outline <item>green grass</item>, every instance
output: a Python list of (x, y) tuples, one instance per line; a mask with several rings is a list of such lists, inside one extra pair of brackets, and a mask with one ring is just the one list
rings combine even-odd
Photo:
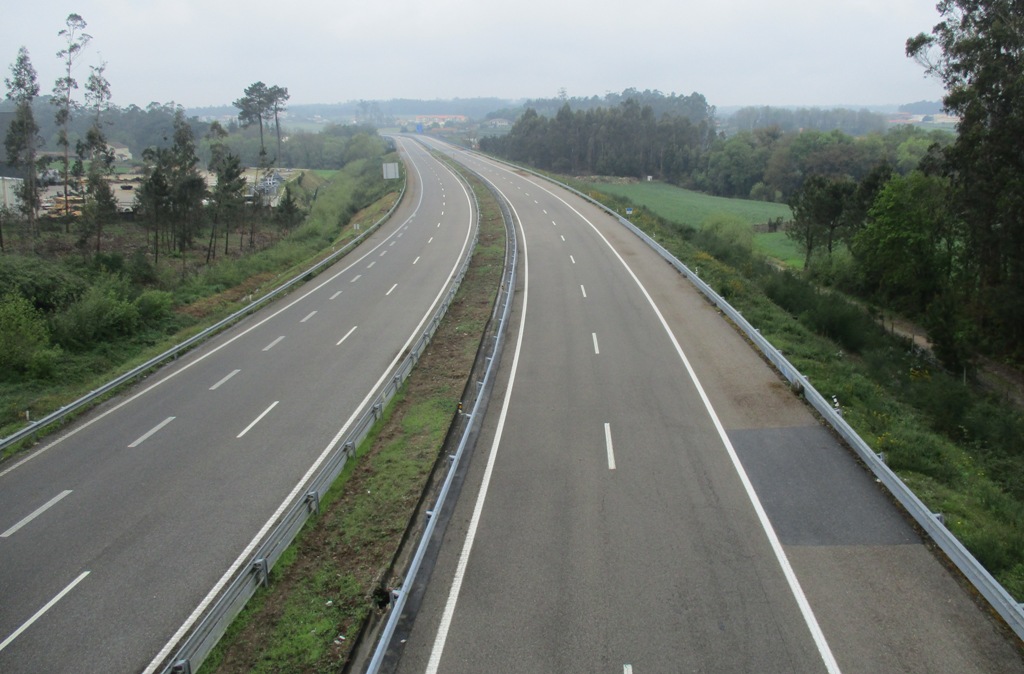
[(321, 501), (320, 515), (309, 522), (272, 571), (270, 587), (255, 594), (200, 670), (227, 674), (287, 672), (342, 671), (352, 643), (365, 619), (376, 609), (384, 573), (416, 507), (425, 482), (438, 457), (470, 369), (501, 280), (504, 228), (500, 213), (490, 194), (475, 184), (481, 207), (481, 244), (473, 253), (473, 262), (458, 293), (433, 342), (358, 451), (358, 460), (351, 461)]
[[(661, 217), (674, 223), (697, 229), (713, 214), (726, 214), (736, 217), (751, 225), (763, 224), (775, 219), (791, 220), (792, 214), (789, 205), (743, 199), (718, 197), (700, 193), (659, 182), (639, 182), (630, 184), (608, 183), (586, 183), (587, 187), (628, 200), (636, 206), (641, 206)], [(787, 237), (783, 231), (769, 233), (754, 232), (753, 247), (756, 253), (778, 260), (790, 268), (799, 269), (803, 267), (803, 257), (798, 245)]]
[(772, 259), (778, 260), (788, 267), (794, 269), (802, 269), (804, 261), (804, 257), (797, 243), (788, 237), (784, 232), (779, 231), (771, 233), (755, 233), (753, 241), (754, 251)]
[(712, 196), (684, 189), (660, 182), (640, 182), (629, 184), (605, 183), (588, 183), (589, 187), (616, 196), (625, 198), (648, 209), (669, 221), (697, 229), (713, 213), (727, 213), (738, 217), (751, 224), (765, 223), (773, 218), (791, 219), (792, 215), (789, 205), (774, 203)]

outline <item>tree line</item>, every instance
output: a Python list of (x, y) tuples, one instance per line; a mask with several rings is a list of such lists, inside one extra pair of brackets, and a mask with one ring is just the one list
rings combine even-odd
[(577, 174), (649, 177), (720, 196), (787, 202), (809, 174), (845, 175), (859, 181), (881, 163), (887, 163), (902, 174), (913, 169), (933, 145), (951, 142), (951, 134), (941, 131), (926, 131), (906, 124), (857, 137), (836, 129), (825, 131), (813, 129), (786, 131), (777, 126), (760, 127), (727, 135), (718, 130), (711, 107), (696, 121), (689, 116), (666, 113), (657, 116), (653, 107), (629, 98), (614, 107), (577, 110), (567, 100), (551, 118), (529, 107), (516, 121), (507, 135), (480, 138), (480, 149), (517, 161), (527, 162), (542, 169)]
[(944, 108), (960, 119), (955, 134), (900, 126), (856, 138), (839, 130), (786, 131), (776, 126), (741, 131), (729, 136), (716, 132), (712, 124), (669, 115), (656, 116), (652, 108), (628, 99), (614, 108), (576, 111), (566, 101), (552, 118), (527, 109), (504, 137), (481, 138), (480, 149), (547, 170), (582, 175), (646, 176), (720, 195), (780, 201), (792, 206), (793, 222), (787, 231), (803, 250), (807, 274), (879, 304), (922, 319), (941, 359), (952, 368), (967, 366), (971, 352), (989, 352), (1021, 361), (1024, 355), (1024, 109), (1019, 104), (1024, 98), (1024, 34), (1011, 0), (952, 0), (939, 6), (943, 19), (931, 32), (908, 40), (907, 52), (947, 85)]

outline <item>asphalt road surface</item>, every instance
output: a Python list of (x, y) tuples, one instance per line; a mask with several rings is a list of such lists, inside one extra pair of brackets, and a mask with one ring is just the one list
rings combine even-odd
[(409, 175), (408, 192), (392, 219), (359, 248), (311, 281), (87, 416), (60, 437), (43, 440), (38, 451), (0, 465), (0, 673), (151, 672), (172, 647), (173, 635), (194, 623), (197, 608), (218, 582), (248, 560), (248, 552), (310, 477), (316, 465), (362, 411), (448, 290), (459, 263), (469, 252), (476, 220), (472, 198), (457, 177), (414, 143), (401, 140)]
[(484, 426), (430, 577), (417, 615), (408, 618), (391, 659), (397, 672), (568, 672), (640, 674), (674, 672), (1024, 672), (1016, 641), (1007, 637), (930, 550), (870, 475), (832, 437), (734, 329), (677, 273), (613, 219), (581, 199), (535, 177), (461, 151), (450, 151), (500, 189), (513, 206), (523, 256), (512, 331)]

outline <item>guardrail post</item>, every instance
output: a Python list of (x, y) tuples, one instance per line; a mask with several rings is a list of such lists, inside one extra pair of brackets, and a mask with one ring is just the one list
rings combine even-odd
[(267, 587), (269, 583), (269, 566), (266, 558), (260, 558), (253, 561), (252, 568), (258, 576), (258, 584)]
[(350, 440), (344, 444), (344, 450), (346, 454), (351, 457), (355, 455), (355, 446), (354, 441)]
[(192, 674), (191, 665), (189, 659), (184, 659), (176, 662), (172, 665), (170, 670), (171, 674)]
[(372, 406), (373, 413), (375, 418), (379, 419), (381, 415), (382, 405), (379, 401)]
[(320, 510), (320, 498), (318, 492), (315, 490), (311, 490), (306, 495), (305, 500), (310, 509), (311, 512), (319, 516)]

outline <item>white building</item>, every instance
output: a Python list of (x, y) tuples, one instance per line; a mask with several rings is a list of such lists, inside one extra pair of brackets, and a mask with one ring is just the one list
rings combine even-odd
[(16, 209), (20, 202), (16, 194), (16, 190), (22, 182), (22, 178), (0, 177), (0, 208)]

